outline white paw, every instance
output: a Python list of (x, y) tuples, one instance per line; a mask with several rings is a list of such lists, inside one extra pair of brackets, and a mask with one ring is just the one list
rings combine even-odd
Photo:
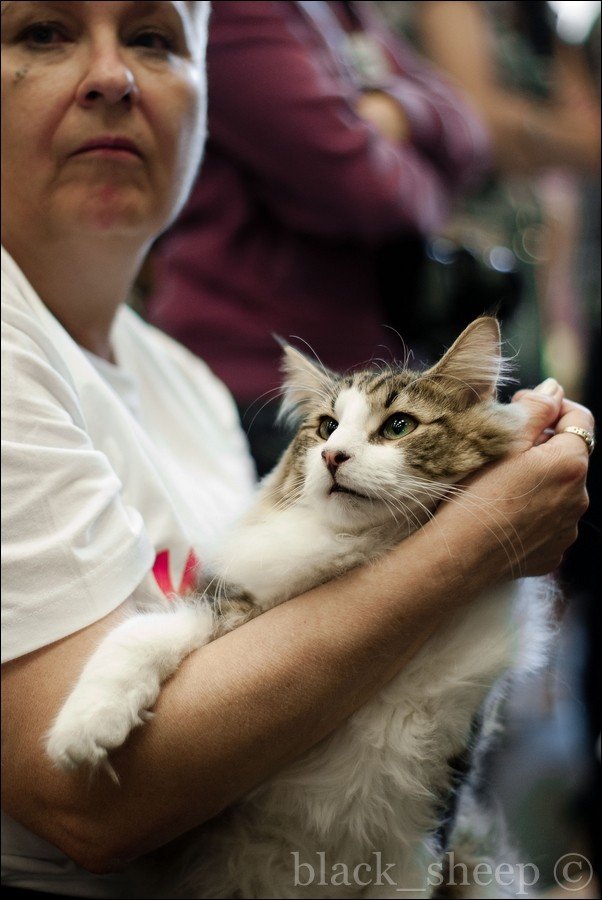
[(82, 766), (96, 767), (102, 764), (112, 772), (107, 760), (107, 753), (123, 744), (132, 729), (153, 716), (149, 710), (156, 701), (159, 691), (159, 683), (156, 679), (152, 684), (125, 685), (119, 682), (97, 681), (93, 683), (79, 683), (66, 701), (48, 734), (46, 745), (48, 755), (59, 768), (66, 771)]

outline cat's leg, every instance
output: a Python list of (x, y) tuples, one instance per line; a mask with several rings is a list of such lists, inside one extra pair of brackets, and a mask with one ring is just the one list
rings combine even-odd
[(107, 760), (107, 752), (120, 746), (134, 727), (141, 724), (152, 715), (149, 711), (158, 697), (161, 684), (174, 672), (185, 657), (195, 649), (209, 642), (213, 637), (215, 621), (213, 612), (207, 604), (202, 603), (195, 606), (180, 606), (172, 612), (139, 614), (129, 618), (106, 636), (90, 659), (48, 733), (46, 746), (49, 756), (64, 771), (83, 765), (95, 767), (102, 763), (115, 778)]

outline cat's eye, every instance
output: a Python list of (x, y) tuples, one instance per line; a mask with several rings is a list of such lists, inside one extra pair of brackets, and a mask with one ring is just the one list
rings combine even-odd
[(389, 440), (394, 440), (405, 436), (415, 430), (418, 424), (415, 419), (408, 415), (403, 413), (396, 413), (389, 417), (383, 425), (380, 432), (383, 437)]
[(331, 417), (323, 416), (320, 421), (318, 428), (318, 434), (325, 442), (338, 427), (338, 422)]

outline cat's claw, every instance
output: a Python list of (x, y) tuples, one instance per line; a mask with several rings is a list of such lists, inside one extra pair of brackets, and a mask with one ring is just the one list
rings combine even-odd
[(121, 746), (134, 728), (151, 719), (153, 715), (149, 708), (156, 700), (160, 686), (140, 686), (136, 689), (125, 689), (117, 690), (115, 685), (108, 686), (106, 691), (100, 690), (98, 684), (88, 686), (80, 684), (65, 703), (47, 736), (46, 749), (49, 756), (58, 768), (64, 771), (72, 771), (81, 767), (110, 769), (109, 773), (114, 781), (117, 777), (107, 761), (107, 753)]

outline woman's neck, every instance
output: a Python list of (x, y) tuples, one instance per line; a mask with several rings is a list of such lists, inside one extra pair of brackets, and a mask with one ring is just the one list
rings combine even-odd
[(93, 236), (87, 242), (78, 235), (71, 240), (63, 238), (55, 243), (46, 241), (22, 243), (17, 240), (5, 239), (4, 244), (44, 303), (78, 344), (93, 353), (110, 361), (114, 361), (110, 341), (111, 328), (118, 308), (127, 298), (149, 245), (133, 246), (122, 237)]

